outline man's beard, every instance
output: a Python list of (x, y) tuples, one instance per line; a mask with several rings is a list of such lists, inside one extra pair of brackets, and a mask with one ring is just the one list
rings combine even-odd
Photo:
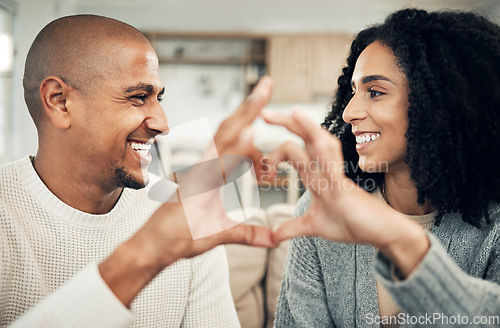
[(135, 189), (139, 189), (143, 188), (148, 184), (149, 180), (147, 176), (142, 179), (138, 179), (132, 176), (131, 174), (127, 173), (124, 167), (119, 167), (114, 169), (114, 179), (117, 187), (121, 187)]

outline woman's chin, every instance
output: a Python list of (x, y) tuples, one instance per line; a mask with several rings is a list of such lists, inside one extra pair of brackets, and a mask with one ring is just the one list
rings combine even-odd
[(376, 161), (360, 158), (359, 163), (359, 168), (363, 171), (369, 173), (378, 173), (387, 172), (388, 168), (388, 162), (384, 161)]

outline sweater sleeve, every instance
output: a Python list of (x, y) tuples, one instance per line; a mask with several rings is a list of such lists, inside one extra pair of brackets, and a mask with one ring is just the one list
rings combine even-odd
[(229, 272), (226, 254), (224, 246), (219, 246), (197, 257), (192, 260), (192, 273), (191, 288), (187, 306), (183, 321), (181, 327), (192, 327), (209, 328), (214, 327), (229, 328), (240, 327), (240, 325), (232, 297), (229, 284)]
[(99, 272), (97, 263), (88, 266), (65, 284), (15, 321), (10, 327), (14, 328), (29, 327), (37, 328), (48, 327), (75, 327), (110, 328), (129, 327), (135, 319), (135, 315), (122, 304), (104, 281)]
[[(493, 253), (492, 261), (486, 274), (486, 280), (469, 276), (452, 260), (435, 236), (428, 232), (431, 246), (418, 268), (405, 280), (395, 281), (390, 273), (391, 262), (381, 251), (377, 255), (375, 270), (378, 278), (391, 294), (394, 299), (406, 313), (412, 316), (442, 316), (432, 322), (437, 326), (449, 326), (449, 322), (444, 316), (456, 318), (458, 315), (470, 325), (481, 323), (481, 327), (498, 327), (500, 318), (500, 262), (499, 245)], [(478, 323), (474, 320), (483, 320)]]
[[(287, 327), (334, 327), (327, 305), (326, 291), (322, 277), (322, 272), (320, 263), (313, 237), (300, 237), (291, 240), (285, 264), (284, 275), (279, 296), (276, 317), (274, 324), (276, 328)], [(310, 197), (307, 192), (299, 201), (296, 212), (296, 216), (302, 215), (308, 208), (310, 201)]]

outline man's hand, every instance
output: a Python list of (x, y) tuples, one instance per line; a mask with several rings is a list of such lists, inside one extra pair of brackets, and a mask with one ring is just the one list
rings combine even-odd
[[(240, 224), (216, 234), (197, 240), (193, 240), (181, 203), (165, 203), (156, 211), (143, 228), (134, 235), (130, 240), (119, 246), (117, 250), (98, 267), (104, 280), (119, 299), (127, 306), (131, 303), (137, 294), (158, 274), (166, 267), (180, 259), (193, 257), (201, 254), (219, 245), (233, 243), (264, 247), (275, 247), (271, 231), (263, 227)], [(211, 213), (207, 212), (205, 217), (209, 225), (210, 220), (221, 213)]]
[(258, 179), (263, 175), (262, 159), (262, 153), (253, 145), (253, 134), (251, 129), (251, 125), (260, 114), (263, 108), (268, 102), (271, 96), (273, 89), (273, 83), (270, 77), (263, 77), (255, 87), (251, 94), (237, 109), (234, 113), (222, 122), (214, 137), (215, 144), (219, 155), (239, 155), (248, 157), (253, 161), (256, 174)]

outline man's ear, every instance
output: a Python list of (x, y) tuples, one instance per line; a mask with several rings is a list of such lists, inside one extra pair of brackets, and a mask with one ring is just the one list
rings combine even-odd
[(52, 123), (55, 126), (60, 129), (68, 129), (71, 125), (70, 114), (67, 107), (67, 98), (71, 88), (60, 78), (56, 76), (49, 76), (43, 80), (40, 86), (40, 92), (42, 107), (47, 117)]

